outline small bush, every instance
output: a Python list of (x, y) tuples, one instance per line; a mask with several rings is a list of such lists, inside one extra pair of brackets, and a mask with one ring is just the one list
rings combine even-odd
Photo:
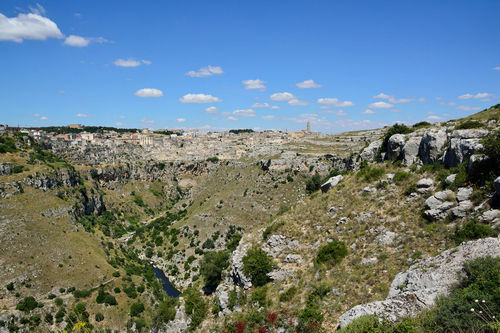
[(341, 262), (343, 258), (347, 256), (347, 248), (344, 242), (338, 241), (333, 241), (328, 243), (320, 248), (317, 255), (315, 260), (316, 264), (326, 264), (332, 266), (337, 264)]
[(30, 296), (29, 297), (25, 297), (22, 301), (20, 301), (16, 307), (16, 309), (25, 312), (29, 312), (33, 310), (38, 307), (39, 303), (36, 301), (34, 297)]
[(416, 129), (427, 127), (432, 125), (430, 123), (426, 121), (421, 121), (423, 122), (418, 122), (413, 125), (412, 127), (415, 129)]
[(183, 293), (185, 305), (185, 311), (187, 315), (191, 318), (191, 322), (189, 326), (189, 330), (193, 331), (199, 326), (206, 316), (208, 312), (208, 306), (204, 300), (202, 294), (198, 290), (193, 287), (188, 287), (184, 293)]
[(457, 227), (453, 237), (457, 245), (465, 241), (478, 239), (492, 236), (496, 236), (498, 233), (489, 226), (484, 224), (479, 223), (474, 219), (464, 224), (462, 227)]
[(167, 297), (163, 302), (161, 302), (156, 311), (156, 314), (154, 318), (154, 323), (155, 321), (156, 325), (160, 324), (164, 324), (167, 323), (175, 318), (176, 312), (176, 307), (178, 304), (178, 300), (175, 298), (171, 297)]
[(206, 285), (209, 289), (213, 290), (217, 287), (220, 282), (222, 277), (221, 275), (223, 270), (227, 268), (229, 264), (229, 253), (226, 251), (212, 251), (206, 252), (200, 263), (200, 273), (204, 278)]
[(133, 317), (140, 315), (145, 309), (144, 305), (141, 303), (133, 303), (130, 308), (130, 316)]
[(405, 195), (407, 195), (407, 196), (411, 194), (412, 193), (416, 193), (418, 189), (416, 184), (414, 183), (407, 187), (405, 191)]
[(253, 284), (258, 287), (263, 285), (267, 283), (268, 279), (267, 274), (272, 271), (274, 264), (271, 258), (261, 249), (255, 246), (247, 251), (247, 253), (243, 259), (243, 271), (245, 275), (251, 279)]
[(306, 192), (310, 194), (320, 189), (320, 188), (322, 184), (322, 180), (319, 174), (315, 173), (312, 177), (306, 180)]
[(206, 158), (208, 159), (206, 160), (207, 162), (216, 163), (219, 161), (219, 158), (215, 156), (213, 157)]
[(264, 284), (264, 286), (258, 287), (253, 290), (251, 297), (251, 302), (253, 303), (257, 303), (259, 307), (267, 307), (267, 288)]
[(290, 301), (297, 292), (297, 287), (295, 286), (291, 286), (291, 287), (281, 294), (280, 294), (279, 298), (280, 302), (286, 302)]
[(394, 182), (398, 183), (402, 182), (407, 179), (410, 178), (411, 174), (403, 171), (398, 171), (400, 172), (396, 172), (393, 179)]
[(361, 179), (367, 182), (371, 182), (380, 180), (382, 176), (383, 176), (385, 172), (384, 168), (367, 165), (367, 166), (360, 170), (356, 175), (356, 179)]
[(465, 129), (469, 129), (482, 128), (483, 126), (483, 124), (481, 122), (473, 120), (468, 120), (459, 124), (454, 128), (458, 130)]

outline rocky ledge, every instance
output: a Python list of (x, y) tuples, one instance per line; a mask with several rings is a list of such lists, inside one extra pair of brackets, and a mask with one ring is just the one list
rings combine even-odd
[(392, 282), (388, 296), (385, 300), (355, 306), (343, 314), (339, 319), (338, 328), (345, 327), (355, 319), (365, 315), (376, 315), (391, 321), (396, 321), (404, 317), (415, 315), (423, 309), (433, 306), (438, 296), (445, 295), (449, 292), (450, 288), (459, 281), (459, 274), (462, 270), (464, 263), (479, 257), (487, 256), (500, 257), (500, 237), (482, 239), (463, 243), (459, 246), (445, 251), (436, 257), (425, 259), (411, 266), (408, 271), (398, 274)]

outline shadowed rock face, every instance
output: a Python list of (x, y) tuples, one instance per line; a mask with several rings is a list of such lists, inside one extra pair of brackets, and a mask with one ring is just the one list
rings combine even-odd
[(411, 266), (409, 270), (398, 274), (392, 282), (387, 298), (382, 301), (378, 301), (356, 306), (344, 313), (339, 319), (339, 328), (345, 327), (355, 319), (365, 315), (375, 315), (394, 321), (406, 316), (413, 316), (423, 309), (433, 306), (438, 296), (447, 294), (452, 286), (459, 281), (459, 273), (463, 268), (464, 263), (479, 257), (487, 256), (500, 257), (500, 238), (487, 238), (463, 243), (456, 248), (447, 250), (435, 257), (423, 260)]

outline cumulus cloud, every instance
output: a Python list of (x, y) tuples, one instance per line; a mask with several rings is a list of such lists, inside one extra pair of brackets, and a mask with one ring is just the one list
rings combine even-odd
[(394, 96), (388, 95), (383, 93), (379, 93), (379, 94), (372, 97), (375, 99), (385, 99), (394, 98)]
[(427, 102), (427, 100), (423, 97), (422, 97), (418, 99), (418, 101), (424, 103), (422, 102)]
[(474, 95), (469, 93), (467, 93), (465, 94), (460, 96), (457, 98), (462, 100), (471, 99), (476, 99), (487, 98), (492, 96), (492, 94), (486, 93), (478, 93)]
[(85, 47), (89, 45), (90, 41), (90, 39), (83, 37), (75, 35), (71, 35), (67, 37), (66, 38), (64, 42), (65, 45), (76, 47)]
[(305, 106), (309, 104), (310, 103), (306, 101), (302, 101), (298, 100), (300, 99), (294, 98), (288, 101), (289, 106), (290, 105), (293, 106)]
[(294, 99), (295, 97), (294, 95), (288, 92), (281, 92), (279, 93), (275, 93), (270, 96), (270, 99), (274, 101), (288, 101)]
[(464, 111), (478, 111), (482, 108), (479, 107), (473, 106), (466, 106), (460, 105), (456, 107), (458, 109)]
[(389, 102), (394, 104), (401, 103), (408, 103), (414, 101), (414, 99), (412, 98), (403, 98), (399, 99), (393, 98), (389, 98), (388, 100)]
[(207, 107), (204, 111), (205, 113), (212, 114), (216, 114), (218, 113), (218, 109), (214, 106), (209, 106), (211, 107)]
[(255, 117), (256, 115), (255, 111), (251, 109), (241, 109), (233, 111), (233, 115), (243, 117)]
[(146, 65), (150, 65), (153, 63), (151, 61), (147, 60), (143, 60), (145, 59), (141, 60), (142, 63)]
[(366, 110), (360, 113), (364, 114), (375, 114), (376, 112), (370, 109), (366, 109)]
[(200, 103), (198, 104), (205, 103), (211, 103), (222, 102), (222, 100), (217, 97), (207, 94), (187, 94), (178, 100), (183, 103)]
[(40, 120), (48, 120), (48, 117), (44, 116), (40, 117)]
[(500, 70), (500, 66), (496, 66), (498, 67), (493, 67), (492, 70)]
[(245, 85), (245, 89), (252, 90), (256, 89), (265, 90), (266, 88), (264, 84), (266, 82), (259, 79), (254, 79), (256, 80), (245, 80), (241, 82)]
[(214, 75), (219, 75), (224, 73), (221, 67), (217, 66), (210, 66), (209, 64), (209, 66), (201, 68), (197, 71), (192, 70), (186, 73), (187, 76), (194, 77), (208, 77)]
[(268, 115), (260, 117), (264, 120), (273, 120), (277, 119), (276, 116), (272, 115)]
[(36, 13), (20, 14), (16, 17), (9, 18), (0, 13), (0, 41), (11, 41), (19, 43), (23, 42), (24, 39), (39, 40), (45, 40), (49, 38), (62, 38), (64, 37), (57, 25), (57, 24), (48, 18), (39, 14), (43, 14), (39, 9)]
[(77, 117), (82, 118), (90, 117), (89, 116), (88, 114), (79, 113), (75, 116)]
[(187, 122), (186, 121), (186, 119), (184, 118), (178, 118), (177, 117), (176, 122), (181, 123)]
[(255, 108), (264, 108), (277, 109), (281, 108), (279, 106), (275, 106), (271, 105), (268, 103), (255, 103), (250, 107)]
[(438, 116), (432, 115), (430, 116), (428, 116), (427, 119), (430, 120), (439, 120), (443, 118)]
[(320, 114), (333, 114), (339, 116), (345, 116), (348, 114), (345, 111), (341, 110), (329, 110), (325, 111), (321, 111), (317, 113)]
[(306, 80), (302, 82), (296, 84), (296, 86), (303, 89), (308, 88), (320, 88), (323, 86), (320, 84), (318, 84), (314, 82), (314, 80), (310, 79), (312, 80)]
[(146, 98), (156, 98), (161, 97), (163, 96), (163, 92), (161, 90), (153, 88), (144, 88), (135, 92), (135, 96)]
[(114, 65), (121, 67), (137, 67), (141, 65), (141, 62), (133, 59), (123, 59), (119, 58), (114, 61)]
[(337, 107), (344, 107), (353, 106), (354, 104), (350, 101), (342, 101), (337, 98), (319, 98), (317, 101), (317, 103), (321, 104), (330, 105)]
[(151, 119), (147, 118), (142, 118), (140, 121), (145, 124), (151, 124), (155, 123), (155, 121)]
[(381, 101), (382, 102), (375, 102), (369, 105), (368, 108), (384, 109), (391, 108), (395, 105), (385, 102)]
[(238, 118), (231, 116), (230, 116), (226, 118), (227, 120), (232, 121), (237, 121), (238, 119)]

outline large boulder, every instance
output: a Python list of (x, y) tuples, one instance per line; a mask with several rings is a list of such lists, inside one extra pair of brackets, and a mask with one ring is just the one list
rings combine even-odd
[(482, 144), (480, 143), (478, 139), (470, 139), (456, 138), (452, 138), (446, 151), (444, 156), (443, 161), (446, 167), (456, 167), (464, 161), (468, 159), (477, 151), (482, 148)]
[(387, 145), (387, 150), (386, 159), (391, 160), (397, 160), (401, 158), (402, 156), (402, 151), (405, 144), (405, 136), (402, 134), (393, 134), (389, 139)]
[(459, 246), (445, 251), (436, 257), (425, 259), (411, 266), (409, 270), (398, 274), (392, 282), (388, 295), (385, 300), (355, 306), (339, 317), (339, 328), (345, 327), (355, 319), (365, 315), (377, 315), (391, 321), (396, 321), (404, 317), (413, 316), (422, 310), (433, 306), (439, 296), (448, 294), (450, 290), (459, 280), (459, 272), (463, 270), (464, 263), (479, 257), (487, 256), (500, 257), (500, 238), (487, 238), (463, 243)]
[(378, 152), (381, 147), (382, 143), (382, 140), (378, 140), (371, 142), (368, 146), (363, 149), (359, 156), (361, 161), (374, 161), (376, 158)]
[(343, 180), (343, 176), (342, 175), (339, 175), (332, 177), (326, 182), (322, 185), (321, 186), (321, 191), (324, 193), (328, 192), (331, 188), (336, 186), (337, 185)]
[(410, 137), (406, 143), (404, 145), (402, 149), (403, 159), (403, 165), (408, 166), (412, 165), (418, 162), (418, 155), (419, 151), (420, 143), (422, 139), (421, 137)]
[(438, 160), (439, 154), (446, 143), (447, 139), (446, 131), (443, 129), (436, 132), (429, 132), (424, 135), (420, 143), (419, 150), (419, 155), (421, 159), (424, 164), (428, 164), (433, 163)]
[(440, 220), (446, 218), (449, 210), (455, 206), (455, 200), (454, 193), (448, 189), (444, 191), (436, 192), (434, 195), (429, 197), (425, 202), (425, 206), (426, 210), (423, 214), (430, 220)]

